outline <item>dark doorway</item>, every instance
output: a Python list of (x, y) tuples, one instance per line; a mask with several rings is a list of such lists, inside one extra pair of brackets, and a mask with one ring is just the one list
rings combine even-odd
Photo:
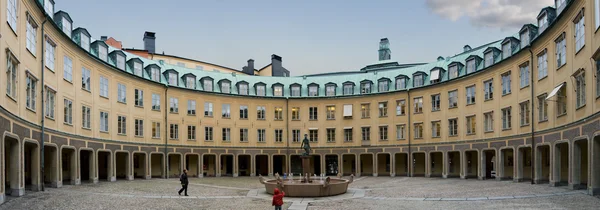
[(98, 176), (99, 180), (104, 181), (111, 181), (112, 177), (111, 164), (110, 157), (111, 153), (109, 152), (103, 151), (99, 151), (97, 152), (98, 160)]
[(262, 175), (263, 176), (268, 176), (268, 165), (269, 167), (268, 158), (270, 156), (266, 155), (256, 155), (255, 158), (255, 170), (256, 176)]
[(233, 159), (233, 155), (221, 155), (221, 175), (224, 176), (233, 176), (233, 164), (234, 166)]
[(285, 156), (283, 155), (274, 155), (273, 158), (273, 174), (278, 174), (282, 177), (285, 172)]
[(335, 176), (339, 173), (338, 168), (338, 155), (327, 155), (325, 156), (326, 168), (326, 175), (329, 176)]
[(251, 172), (251, 156), (249, 155), (238, 155), (238, 175), (241, 176), (250, 176)]
[(81, 182), (93, 183), (94, 177), (94, 173), (93, 152), (88, 150), (80, 150), (80, 168)]

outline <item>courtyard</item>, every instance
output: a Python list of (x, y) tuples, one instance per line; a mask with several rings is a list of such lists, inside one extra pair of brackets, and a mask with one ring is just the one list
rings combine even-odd
[[(551, 187), (545, 184), (533, 185), (527, 182), (519, 183), (507, 181), (460, 179), (391, 177), (359, 177), (351, 184), (346, 194), (323, 198), (284, 198), (284, 209), (486, 209), (512, 209), (517, 208), (540, 209), (596, 209), (600, 204), (600, 198), (586, 195), (584, 190), (571, 190), (566, 187)], [(35, 192), (27, 191), (23, 197), (7, 197), (7, 202), (0, 205), (0, 209), (271, 209), (270, 195), (266, 194), (257, 177), (221, 177), (217, 178), (191, 178), (187, 197), (178, 196), (176, 192), (180, 187), (178, 179), (160, 179), (108, 182), (100, 182), (96, 184), (66, 185), (61, 188), (46, 188), (46, 192)]]

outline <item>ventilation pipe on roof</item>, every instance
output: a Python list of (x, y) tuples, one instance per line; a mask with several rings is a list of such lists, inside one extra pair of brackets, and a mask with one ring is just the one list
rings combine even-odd
[(443, 61), (446, 59), (442, 56), (439, 56), (437, 59), (437, 61)]
[(469, 45), (465, 45), (463, 48), (463, 52), (466, 52), (471, 50), (472, 49)]
[(100, 40), (101, 39), (103, 41), (107, 41), (107, 36), (101, 36)]
[(249, 59), (247, 62), (247, 66), (245, 66), (242, 68), (242, 72), (244, 72), (246, 74), (250, 75), (254, 75), (254, 61), (253, 59)]

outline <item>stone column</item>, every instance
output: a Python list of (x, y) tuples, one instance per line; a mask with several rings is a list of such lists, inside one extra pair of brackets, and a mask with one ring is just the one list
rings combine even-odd
[(374, 153), (372, 155), (373, 168), (372, 166), (373, 174), (372, 172), (373, 177), (377, 177), (378, 176), (379, 162), (378, 158), (378, 154)]
[(391, 153), (390, 156), (390, 175), (391, 177), (395, 177), (396, 175), (396, 164), (395, 155), (396, 157), (395, 153)]
[(465, 179), (467, 178), (468, 170), (467, 172), (468, 167), (468, 163), (466, 155), (466, 151), (460, 151), (460, 163), (461, 161), (460, 168), (460, 177), (461, 179)]
[(254, 177), (256, 172), (255, 171), (256, 165), (255, 167), (256, 162), (255, 157), (256, 159), (256, 155), (255, 154), (251, 154), (250, 157), (250, 177)]
[(359, 166), (361, 166), (360, 161), (361, 161), (360, 156), (360, 152), (359, 154), (355, 154), (355, 158), (356, 162), (355, 160), (356, 170), (356, 177), (360, 177), (361, 176), (362, 168)]
[(513, 181), (516, 182), (522, 182), (524, 178), (523, 174), (524, 166), (523, 162), (525, 154), (522, 151), (522, 149), (527, 149), (525, 148), (517, 148), (514, 155), (514, 160), (515, 158), (514, 165), (514, 174)]
[(449, 166), (449, 160), (448, 153), (447, 151), (443, 151), (442, 154), (443, 158), (442, 159), (443, 163), (442, 168), (442, 177), (444, 178), (448, 178), (450, 164)]

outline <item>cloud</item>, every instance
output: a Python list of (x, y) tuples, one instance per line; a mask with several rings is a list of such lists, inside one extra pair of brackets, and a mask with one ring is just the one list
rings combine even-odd
[(553, 5), (554, 0), (426, 0), (426, 6), (434, 13), (448, 19), (455, 21), (463, 17), (467, 17), (472, 25), (479, 27), (485, 27), (507, 29), (519, 28), (524, 24), (537, 22), (536, 17), (542, 8)]

